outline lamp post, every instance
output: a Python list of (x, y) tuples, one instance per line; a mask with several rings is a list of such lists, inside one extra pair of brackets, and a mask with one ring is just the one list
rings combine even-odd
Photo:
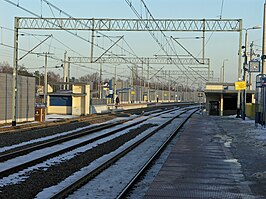
[[(247, 82), (246, 81), (247, 77), (246, 76), (246, 72), (248, 69), (247, 70), (248, 64), (248, 58), (247, 54), (248, 50), (247, 52), (248, 44), (248, 30), (259, 29), (261, 29), (261, 26), (253, 26), (255, 27), (248, 28), (244, 28), (241, 30), (245, 30), (245, 38), (244, 55), (243, 72), (243, 81)], [(243, 91), (242, 104), (242, 113), (241, 115), (243, 120), (245, 120), (246, 114), (246, 87)]]
[(228, 59), (224, 59), (223, 61), (222, 70), (222, 82), (225, 82), (225, 71), (224, 67), (225, 65), (225, 61), (228, 61)]

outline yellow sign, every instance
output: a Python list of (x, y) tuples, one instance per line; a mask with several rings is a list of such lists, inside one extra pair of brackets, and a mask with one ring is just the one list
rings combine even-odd
[(235, 82), (235, 90), (245, 90), (246, 88), (246, 81), (242, 81), (238, 82)]
[(134, 95), (136, 94), (135, 91), (131, 91), (131, 94)]

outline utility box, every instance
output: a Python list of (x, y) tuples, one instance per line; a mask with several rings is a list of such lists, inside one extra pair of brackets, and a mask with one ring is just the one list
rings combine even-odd
[(45, 111), (45, 107), (36, 107), (35, 110), (35, 121), (44, 122), (45, 120), (45, 113), (46, 115)]

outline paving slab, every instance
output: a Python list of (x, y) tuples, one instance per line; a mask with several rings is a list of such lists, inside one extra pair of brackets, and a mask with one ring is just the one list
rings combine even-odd
[[(246, 148), (243, 150), (237, 140), (240, 135), (252, 141), (252, 137), (248, 138), (248, 132), (256, 126), (248, 122), (245, 123), (239, 119), (227, 117), (201, 116), (197, 114), (192, 117), (187, 125), (185, 125), (183, 131), (163, 166), (154, 180), (144, 197), (145, 199), (174, 198), (242, 198), (246, 199), (261, 198), (265, 198), (264, 191), (260, 189), (265, 188), (263, 183), (251, 178), (244, 170), (250, 161), (254, 159), (246, 160), (246, 153), (256, 150), (253, 145), (249, 145), (250, 149)], [(261, 164), (258, 162), (251, 162), (254, 164)], [(247, 135), (243, 133), (244, 131)], [(265, 158), (261, 156), (260, 158)]]

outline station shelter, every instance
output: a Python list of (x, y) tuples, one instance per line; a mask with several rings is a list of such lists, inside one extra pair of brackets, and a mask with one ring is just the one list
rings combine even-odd
[[(208, 115), (217, 115), (221, 116), (236, 115), (237, 113), (237, 104), (238, 92), (240, 92), (240, 96), (242, 97), (242, 91), (236, 90), (235, 88), (235, 84), (233, 83), (207, 82), (206, 85), (205, 89), (206, 101), (206, 110)], [(255, 90), (246, 90), (246, 115), (250, 117), (254, 116), (254, 104), (254, 98)], [(240, 103), (242, 100), (241, 98)]]
[(72, 82), (68, 83), (62, 82), (64, 83), (57, 83), (51, 84), (48, 86), (47, 105), (47, 113), (50, 114), (56, 114), (75, 115), (77, 116), (86, 115), (90, 113), (90, 85), (84, 83)]

